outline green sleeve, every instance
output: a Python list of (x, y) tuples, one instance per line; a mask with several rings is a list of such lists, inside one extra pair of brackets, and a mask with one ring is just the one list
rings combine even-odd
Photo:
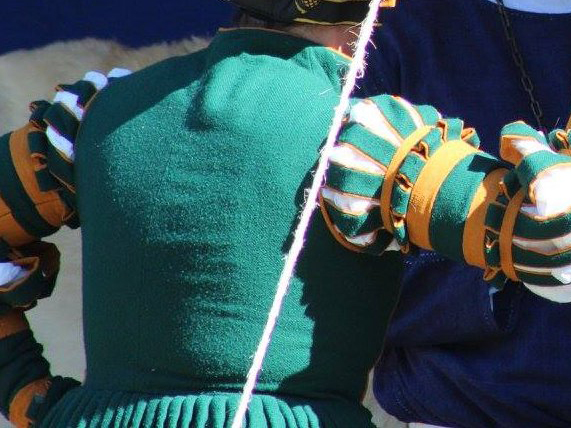
[(17, 427), (27, 427), (38, 421), (41, 416), (45, 415), (49, 407), (69, 389), (78, 385), (76, 381), (51, 376), (48, 363), (42, 355), (42, 346), (36, 342), (22, 311), (14, 309), (0, 316), (0, 412)]

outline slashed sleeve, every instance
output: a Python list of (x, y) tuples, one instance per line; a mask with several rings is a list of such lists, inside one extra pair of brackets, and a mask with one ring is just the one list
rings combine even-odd
[[(322, 213), (332, 233), (343, 246), (355, 251), (379, 254), (388, 249), (399, 249), (407, 254), (412, 246), (434, 251), (445, 257), (483, 269), (483, 279), (501, 287), (507, 279), (522, 282), (533, 292), (554, 301), (571, 301), (571, 248), (568, 243), (571, 235), (571, 197), (564, 190), (571, 176), (571, 157), (547, 140), (545, 135), (522, 122), (510, 123), (502, 128), (499, 159), (479, 150), (479, 139), (474, 129), (465, 127), (460, 119), (445, 119), (432, 107), (412, 104), (399, 97), (382, 95), (366, 99), (354, 99), (332, 153), (321, 197)], [(561, 130), (552, 132), (550, 138), (566, 144), (569, 134)]]
[(79, 227), (73, 169), (75, 140), (86, 109), (94, 98), (111, 80), (128, 74), (128, 70), (116, 69), (107, 75), (91, 71), (75, 84), (58, 86), (53, 102), (40, 101), (32, 103), (30, 120), (24, 127), (0, 137), (0, 410), (16, 427), (28, 427), (36, 423), (65, 392), (79, 384), (76, 380), (51, 375), (48, 362), (42, 357), (42, 346), (36, 342), (25, 316), (25, 311), (35, 306), (38, 300), (52, 294), (59, 268), (59, 253), (55, 245), (41, 240), (65, 225), (74, 228)]

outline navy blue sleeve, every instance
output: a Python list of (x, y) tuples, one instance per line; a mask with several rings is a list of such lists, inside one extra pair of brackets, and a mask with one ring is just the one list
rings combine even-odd
[(383, 32), (382, 27), (377, 30), (374, 43), (369, 46), (368, 55), (366, 59), (366, 68), (365, 77), (358, 82), (357, 88), (355, 95), (359, 97), (367, 97), (377, 95), (386, 94), (395, 95), (401, 93), (400, 80), (400, 71), (399, 52), (394, 39), (394, 34), (387, 32)]
[[(568, 338), (571, 307), (547, 301), (516, 285), (512, 290), (517, 294), (520, 315), (515, 330), (500, 337), (430, 346), (386, 347), (383, 357), (375, 369), (374, 393), (381, 406), (402, 421), (431, 423), (438, 426), (474, 428), (507, 427), (569, 427), (571, 422), (571, 372), (569, 362), (571, 343)], [(460, 301), (450, 302), (450, 308)], [(438, 312), (430, 315), (438, 317)], [(427, 326), (431, 320), (425, 320)]]
[(432, 252), (422, 251), (417, 255), (405, 257), (405, 271), (402, 282), (401, 297), (389, 329), (386, 341), (387, 347), (398, 346), (417, 346), (480, 341), (503, 336), (512, 331), (518, 318), (519, 308), (520, 285), (510, 283), (501, 291), (490, 297), (490, 285), (482, 280), (482, 270), (447, 260)]

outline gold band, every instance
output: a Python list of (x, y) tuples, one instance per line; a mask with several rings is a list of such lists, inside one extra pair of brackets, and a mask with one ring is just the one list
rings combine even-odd
[(463, 235), (463, 252), (465, 261), (470, 265), (482, 268), (486, 268), (484, 248), (485, 242), (485, 221), (488, 205), (496, 199), (500, 191), (499, 183), (508, 170), (503, 168), (494, 170), (486, 176), (476, 191), (472, 200), (466, 219)]
[(500, 252), (500, 264), (505, 275), (510, 279), (514, 281), (519, 281), (514, 267), (512, 253), (512, 244), (513, 232), (518, 214), (523, 201), (527, 193), (526, 189), (522, 187), (509, 202), (503, 217), (499, 238)]
[(571, 116), (570, 116), (565, 128), (568, 132), (569, 131), (571, 130)]
[(26, 244), (35, 240), (36, 238), (28, 233), (16, 220), (13, 215), (10, 208), (0, 196), (0, 236), (9, 246), (16, 247)]
[(30, 124), (16, 131), (11, 134), (9, 144), (12, 160), (18, 176), (27, 194), (34, 204), (38, 212), (45, 221), (55, 227), (61, 226), (69, 211), (60, 198), (58, 192), (53, 190), (45, 192), (40, 190), (35, 174), (36, 169), (39, 165), (37, 159), (33, 158), (29, 149), (28, 140), (28, 136), (30, 132), (34, 132), (37, 128)]
[(17, 428), (29, 428), (34, 421), (27, 416), (28, 409), (35, 396), (45, 396), (50, 386), (50, 380), (46, 377), (29, 383), (18, 391), (10, 403), (9, 412), (9, 421)]
[(414, 244), (425, 249), (432, 249), (430, 241), (430, 224), (432, 211), (438, 192), (446, 178), (455, 166), (466, 157), (479, 151), (475, 148), (462, 140), (454, 140), (444, 143), (428, 160), (425, 166), (421, 171), (413, 187), (406, 216), (406, 220), (410, 241)]
[(381, 218), (385, 229), (391, 233), (393, 232), (392, 218), (391, 213), (391, 203), (393, 186), (399, 170), (404, 160), (412, 148), (422, 140), (433, 128), (429, 126), (425, 126), (416, 130), (404, 140), (392, 158), (387, 168), (384, 179), (380, 199), (380, 204)]
[(29, 325), (22, 311), (18, 309), (12, 309), (7, 313), (1, 316), (0, 317), (0, 339), (3, 339), (7, 337), (28, 329)]

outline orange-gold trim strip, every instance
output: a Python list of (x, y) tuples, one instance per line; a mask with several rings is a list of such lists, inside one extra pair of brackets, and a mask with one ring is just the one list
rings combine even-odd
[(36, 380), (26, 385), (17, 392), (10, 404), (9, 411), (9, 420), (17, 428), (27, 428), (31, 426), (34, 421), (28, 418), (27, 414), (29, 407), (35, 396), (45, 396), (50, 386), (50, 381), (48, 377)]
[(1, 316), (0, 317), (0, 339), (3, 339), (7, 337), (28, 329), (29, 329), (29, 325), (22, 311), (18, 309), (12, 309), (7, 313)]
[(412, 148), (417, 144), (430, 132), (432, 128), (428, 126), (426, 126), (416, 130), (404, 140), (392, 158), (387, 168), (381, 192), (380, 203), (381, 218), (385, 229), (391, 233), (393, 232), (393, 229), (391, 213), (391, 203), (393, 186), (399, 170), (404, 160)]
[(500, 168), (493, 171), (487, 175), (475, 193), (467, 215), (466, 221), (463, 234), (463, 250), (464, 258), (469, 265), (485, 268), (486, 266), (484, 249), (485, 243), (485, 220), (488, 207), (490, 203), (496, 199), (501, 189), (499, 183), (503, 176), (507, 173), (507, 169)]
[(499, 239), (500, 251), (500, 264), (505, 275), (510, 279), (515, 281), (519, 281), (514, 267), (512, 253), (512, 242), (513, 232), (518, 214), (523, 201), (527, 193), (525, 188), (521, 188), (509, 202), (505, 212), (501, 227)]
[(2, 198), (0, 194), (0, 236), (9, 246), (16, 247), (26, 244), (35, 240), (36, 238), (28, 233), (16, 220), (12, 214), (11, 209)]
[(455, 140), (447, 142), (437, 149), (435, 153), (430, 157), (425, 166), (421, 171), (412, 190), (409, 203), (409, 208), (407, 211), (406, 221), (410, 239), (412, 243), (425, 249), (432, 249), (430, 238), (430, 225), (432, 210), (439, 190), (450, 172), (458, 163), (466, 157), (477, 152), (478, 150), (462, 140)]
[(535, 141), (534, 137), (528, 136), (506, 134), (501, 137), (500, 151), (500, 155), (502, 159), (511, 163), (516, 166), (520, 163), (524, 156), (524, 155), (516, 149), (513, 142), (516, 141)]
[(26, 192), (35, 205), (38, 212), (44, 219), (48, 223), (55, 227), (61, 226), (68, 210), (55, 190), (44, 192), (40, 190), (36, 177), (35, 172), (37, 160), (33, 158), (29, 149), (28, 140), (28, 134), (36, 129), (31, 124), (12, 133), (10, 140), (10, 150), (13, 163), (19, 178)]

